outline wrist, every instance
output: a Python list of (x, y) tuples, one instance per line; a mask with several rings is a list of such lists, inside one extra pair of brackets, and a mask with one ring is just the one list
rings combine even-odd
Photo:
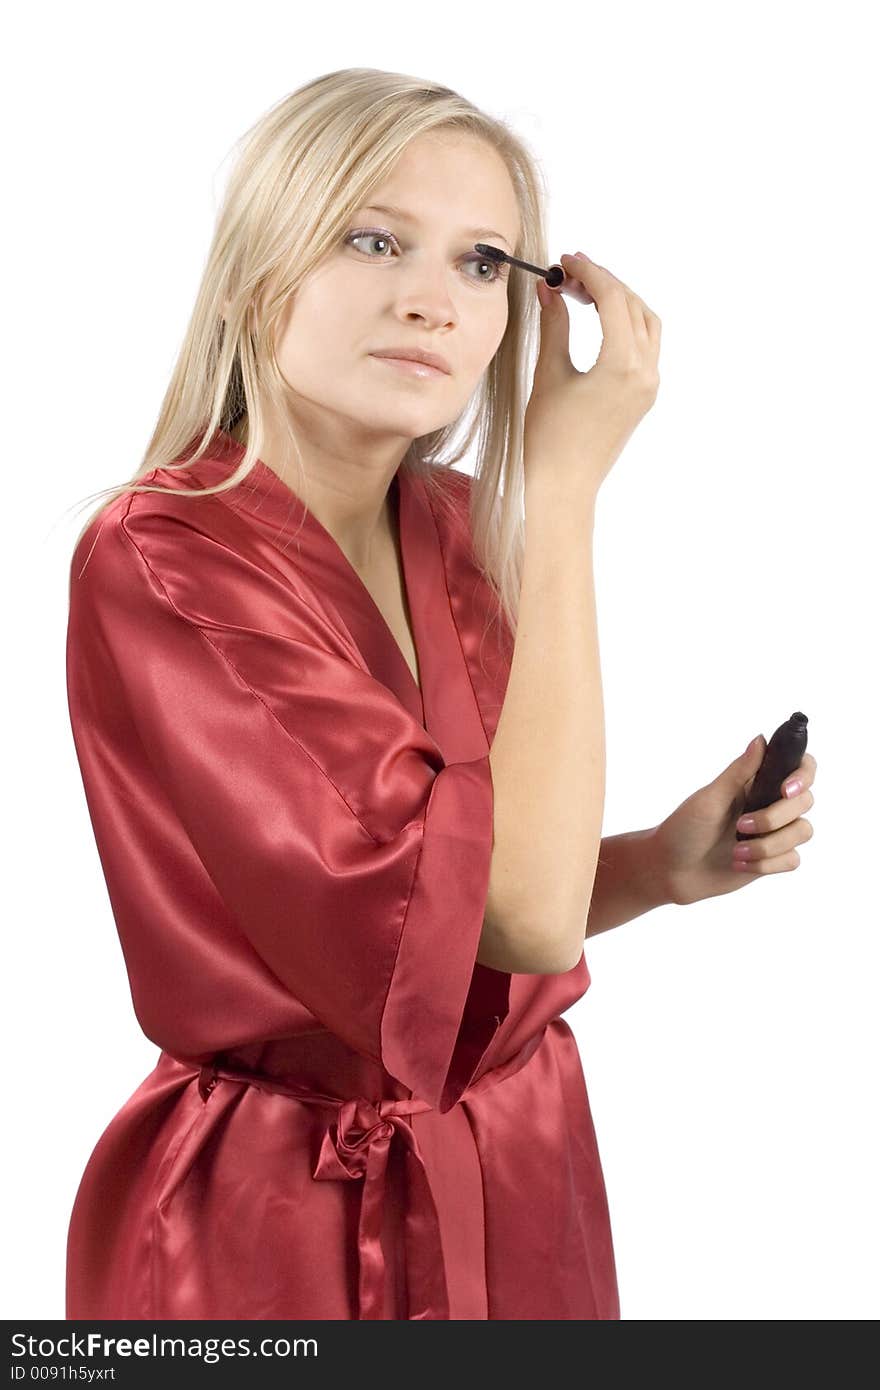
[(655, 828), (650, 828), (602, 838), (588, 917), (586, 936), (593, 936), (634, 919), (649, 911), (673, 902)]
[(670, 872), (667, 857), (660, 832), (662, 828), (658, 825), (643, 832), (644, 875), (645, 891), (654, 906), (679, 905), (681, 895), (674, 877)]
[(650, 864), (650, 875), (652, 883), (652, 892), (660, 897), (663, 903), (679, 906), (686, 906), (698, 900), (688, 894), (686, 882), (671, 869), (671, 859), (665, 839), (663, 822), (648, 831), (645, 855)]
[(538, 467), (525, 465), (524, 474), (524, 496), (527, 504), (532, 501), (537, 506), (558, 506), (568, 513), (574, 507), (591, 515), (595, 510), (599, 489), (591, 470), (583, 461), (561, 462), (555, 459), (551, 465), (544, 460)]

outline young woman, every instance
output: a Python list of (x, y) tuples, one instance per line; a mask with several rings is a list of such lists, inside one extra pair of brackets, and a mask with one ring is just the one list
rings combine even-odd
[[(532, 159), (517, 137), (450, 89), (398, 74), (355, 68), (323, 76), (284, 99), (251, 132), (226, 194), (190, 326), (143, 466), (85, 526), (71, 563), (67, 685), (77, 756), (140, 1025), (161, 1050), (156, 1066), (101, 1135), (79, 1186), (68, 1235), (67, 1318), (220, 1319), (619, 1319), (620, 1313), (606, 1192), (580, 1057), (563, 1014), (589, 987), (583, 939), (666, 902), (691, 902), (754, 880), (732, 869), (735, 817), (758, 761), (737, 761), (707, 814), (706, 788), (656, 829), (600, 842), (605, 782), (604, 724), (592, 567), (596, 493), (658, 390), (659, 319), (615, 275), (585, 259), (564, 255), (565, 291), (597, 306), (605, 339), (595, 368), (583, 375), (570, 363), (566, 302), (547, 290), (538, 309), (533, 276), (481, 258), (476, 241), (546, 266), (542, 190)], [(808, 830), (794, 819), (766, 862), (771, 872)], [(541, 341), (526, 409), (524, 367), (539, 316)], [(475, 479), (450, 466), (477, 442)], [(433, 354), (435, 371), (401, 361), (404, 353)]]

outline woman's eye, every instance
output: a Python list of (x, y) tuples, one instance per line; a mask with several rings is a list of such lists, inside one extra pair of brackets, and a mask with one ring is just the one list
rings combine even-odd
[(506, 279), (510, 266), (506, 263), (498, 263), (477, 255), (468, 258), (465, 264), (473, 264), (480, 269), (484, 267), (491, 271), (491, 275), (476, 275), (469, 277), (490, 284)]
[(390, 245), (392, 239), (389, 235), (377, 232), (367, 232), (364, 231), (351, 233), (346, 239), (346, 244), (354, 244), (357, 240), (374, 241), (380, 241)]
[[(476, 255), (465, 258), (464, 264), (476, 266), (480, 269), (485, 268), (490, 274), (470, 274), (466, 277), (478, 283), (493, 284), (506, 278), (510, 265), (497, 263), (480, 256)], [(387, 246), (396, 245), (396, 240), (389, 234), (378, 231), (357, 231), (350, 234), (345, 240), (346, 245), (362, 241), (383, 243)], [(388, 258), (385, 254), (373, 258)], [(368, 250), (361, 254), (370, 255)]]

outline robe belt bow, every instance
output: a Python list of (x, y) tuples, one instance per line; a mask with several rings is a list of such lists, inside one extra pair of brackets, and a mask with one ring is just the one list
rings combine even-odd
[[(359, 1319), (382, 1319), (384, 1302), (385, 1269), (380, 1237), (390, 1145), (395, 1141), (403, 1145), (406, 1162), (408, 1197), (404, 1228), (410, 1320), (450, 1319), (450, 1310), (439, 1219), (424, 1160), (408, 1116), (433, 1109), (427, 1102), (416, 1098), (372, 1101), (362, 1097), (346, 1099), (327, 1095), (256, 1073), (234, 1070), (212, 1062), (201, 1067), (198, 1083), (200, 1094), (205, 1102), (219, 1079), (239, 1082), (333, 1110), (323, 1134), (313, 1177), (318, 1180), (363, 1180), (358, 1230), (359, 1273)], [(458, 1102), (468, 1099), (520, 1070), (530, 1059), (543, 1039), (546, 1026), (509, 1059), (488, 1071), (462, 1093)]]

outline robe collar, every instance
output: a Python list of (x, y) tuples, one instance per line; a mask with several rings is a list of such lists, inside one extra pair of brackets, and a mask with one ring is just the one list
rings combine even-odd
[[(489, 742), (463, 651), (473, 636), (460, 632), (450, 594), (461, 581), (453, 571), (453, 556), (444, 552), (444, 529), (435, 515), (424, 482), (404, 466), (399, 467), (391, 483), (398, 519), (404, 580), (420, 674), (421, 693), (392, 631), (357, 571), (334, 538), (285, 481), (263, 461), (258, 459), (250, 475), (236, 487), (214, 497), (254, 525), (321, 596), (348, 632), (371, 674), (391, 690), (417, 723), (437, 742), (446, 763), (475, 760), (489, 752)], [(221, 430), (205, 455), (186, 469), (201, 487), (216, 483), (233, 471), (245, 454), (245, 446)]]

